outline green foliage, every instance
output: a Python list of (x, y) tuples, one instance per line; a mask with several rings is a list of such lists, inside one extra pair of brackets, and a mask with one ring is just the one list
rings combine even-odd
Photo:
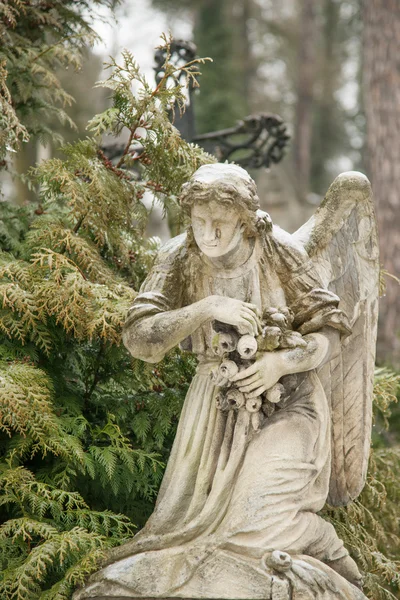
[[(154, 257), (158, 242), (143, 237), (147, 214), (141, 199), (145, 191), (155, 191), (164, 203), (173, 202), (181, 182), (202, 164), (215, 160), (183, 140), (168, 119), (169, 106), (176, 100), (182, 109), (183, 91), (180, 85), (167, 89), (164, 79), (154, 90), (146, 83), (131, 55), (125, 53), (123, 66), (116, 65), (105, 85), (113, 91), (113, 108), (94, 118), (91, 125), (96, 134), (116, 134), (127, 127), (129, 142), (115, 165), (107, 159), (93, 138), (64, 146), (62, 159), (49, 159), (30, 173), (34, 189), (38, 190), (37, 204), (30, 210), (1, 206), (0, 251), (0, 444), (2, 459), (0, 463), (0, 598), (67, 600), (75, 586), (93, 570), (106, 549), (132, 536), (134, 525), (142, 525), (152, 508), (194, 365), (175, 350), (157, 368), (132, 359), (121, 343), (121, 330), (127, 310)], [(139, 126), (147, 132), (143, 151), (134, 161), (141, 173), (140, 181), (130, 169), (135, 153), (134, 140)], [(168, 41), (167, 45), (166, 78), (179, 74), (168, 61)], [(181, 66), (191, 78), (195, 64)]]
[(12, 103), (11, 95), (6, 85), (7, 73), (5, 66), (5, 61), (0, 60), (0, 160), (3, 164), (8, 151), (16, 151), (20, 141), (28, 141), (29, 135), (25, 127), (19, 121)]
[(215, 0), (210, 3), (199, 2), (196, 8), (196, 25), (194, 29), (194, 40), (201, 55), (212, 47), (213, 66), (205, 69), (202, 78), (202, 85), (201, 94), (195, 98), (195, 111), (199, 133), (213, 131), (234, 126), (237, 120), (244, 118), (249, 112), (247, 77), (246, 69), (250, 66), (242, 63), (244, 52), (240, 45), (245, 42), (243, 28), (237, 25), (244, 18), (242, 14), (236, 23), (233, 17), (234, 8), (231, 2), (224, 0)]
[[(162, 70), (164, 75), (154, 90), (140, 73), (139, 67), (130, 53), (126, 50), (123, 54), (124, 66), (117, 66), (113, 60), (107, 67), (114, 69), (110, 77), (99, 84), (113, 90), (113, 106), (90, 121), (89, 130), (97, 136), (110, 129), (117, 136), (125, 127), (129, 132), (129, 140), (116, 168), (131, 167), (138, 163), (145, 168), (148, 187), (162, 197), (163, 202), (173, 201), (183, 184), (194, 170), (203, 164), (217, 161), (214, 157), (208, 155), (200, 148), (183, 140), (178, 131), (170, 121), (170, 110), (184, 111), (186, 97), (182, 86), (178, 81), (178, 75), (183, 72), (186, 76), (187, 85), (191, 83), (194, 87), (198, 86), (197, 78), (200, 73), (197, 66), (210, 59), (197, 59), (182, 66), (176, 66), (169, 62), (170, 55), (168, 50)], [(135, 150), (135, 141), (142, 146), (141, 152)], [(164, 47), (169, 45), (169, 40), (163, 36)], [(133, 93), (133, 82), (138, 90)]]
[(374, 397), (374, 404), (375, 408), (374, 421), (374, 429), (373, 433), (375, 436), (374, 445), (378, 447), (380, 439), (384, 442), (387, 440), (381, 438), (388, 430), (391, 423), (393, 409), (396, 410), (397, 398), (396, 394), (399, 390), (399, 382), (400, 384), (399, 374), (384, 367), (375, 368)]
[(0, 2), (0, 88), (0, 168), (6, 166), (5, 158), (8, 151), (15, 151), (19, 141), (27, 141), (30, 135), (36, 136), (45, 143), (51, 140), (62, 141), (52, 126), (54, 119), (75, 127), (66, 110), (74, 100), (64, 89), (55, 73), (60, 67), (79, 70), (81, 66), (82, 51), (89, 45), (93, 44), (98, 37), (91, 27), (89, 16), (95, 6), (112, 6), (117, 3), (112, 0), (81, 0), (77, 3), (73, 0), (54, 0), (50, 2), (33, 2), (26, 0), (8, 0)]
[[(346, 507), (336, 508), (326, 507), (322, 514), (333, 524), (339, 535), (365, 575), (365, 594), (375, 600), (387, 600), (400, 597), (400, 523), (399, 516), (400, 488), (400, 446), (386, 447), (379, 443), (379, 436), (375, 433), (377, 447), (371, 451), (367, 481), (364, 489), (359, 498)], [(387, 425), (391, 412), (391, 404), (396, 401), (396, 393), (400, 384), (400, 376), (386, 369), (381, 368), (376, 370), (374, 391), (375, 429), (381, 424)]]
[[(2, 493), (1, 504), (7, 507), (11, 514), (7, 522), (0, 528), (0, 562), (2, 569), (0, 581), (0, 589), (2, 597), (68, 599), (75, 586), (96, 566), (98, 559), (104, 555), (103, 550), (131, 536), (133, 532), (132, 525), (125, 516), (113, 514), (109, 511), (97, 512), (90, 509), (78, 493), (68, 491), (37, 481), (32, 473), (24, 467), (13, 467), (11, 459), (1, 468), (0, 477)], [(49, 586), (45, 593), (41, 594), (41, 586), (39, 582), (47, 579)], [(60, 574), (64, 575), (60, 581)]]
[(34, 213), (34, 207), (19, 207), (4, 201), (0, 201), (0, 248), (4, 251), (18, 254), (22, 251), (25, 234)]

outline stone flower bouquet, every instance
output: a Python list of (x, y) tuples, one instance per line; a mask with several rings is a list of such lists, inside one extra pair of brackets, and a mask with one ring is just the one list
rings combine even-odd
[(251, 420), (254, 431), (258, 431), (265, 417), (270, 417), (274, 412), (277, 404), (284, 399), (285, 390), (282, 383), (278, 383), (258, 397), (247, 397), (246, 393), (241, 392), (232, 380), (238, 372), (248, 368), (255, 360), (258, 351), (269, 351), (307, 346), (301, 334), (293, 330), (293, 315), (289, 308), (278, 308), (270, 307), (263, 312), (262, 319), (262, 333), (256, 337), (249, 334), (240, 335), (235, 328), (217, 321), (212, 322), (215, 333), (213, 340), (214, 351), (221, 359), (221, 363), (214, 373), (215, 384), (220, 389), (216, 399), (218, 409), (224, 411), (244, 409), (251, 413)]

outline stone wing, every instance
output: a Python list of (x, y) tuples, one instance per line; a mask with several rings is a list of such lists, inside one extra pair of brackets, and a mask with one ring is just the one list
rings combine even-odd
[(334, 506), (345, 505), (358, 496), (364, 486), (368, 464), (371, 433), (373, 385), (377, 326), (379, 286), (379, 260), (377, 234), (371, 187), (367, 178), (359, 172), (348, 172), (339, 176), (330, 187), (323, 202), (309, 221), (293, 235), (306, 249), (326, 287), (340, 297), (339, 307), (349, 316), (352, 333), (341, 340), (341, 352), (320, 368), (318, 372), (331, 406), (332, 422), (332, 466), (328, 502)]

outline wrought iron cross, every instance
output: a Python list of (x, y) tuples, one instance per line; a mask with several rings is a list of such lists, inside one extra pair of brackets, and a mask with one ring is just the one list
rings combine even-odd
[[(215, 155), (220, 162), (232, 161), (246, 168), (269, 168), (271, 164), (281, 162), (290, 138), (287, 132), (287, 127), (282, 118), (277, 115), (269, 113), (261, 113), (247, 116), (229, 128), (199, 135), (195, 134), (195, 122), (193, 105), (195, 100), (193, 87), (189, 81), (186, 109), (182, 116), (179, 116), (177, 110), (174, 124), (181, 133), (182, 137), (188, 141), (196, 143), (202, 147), (208, 152)], [(173, 40), (170, 49), (171, 54), (170, 61), (177, 65), (186, 63), (196, 58), (197, 49), (194, 43), (183, 40)], [(155, 63), (156, 83), (160, 81), (164, 74), (162, 67), (166, 58), (165, 50), (158, 49), (155, 54)], [(186, 76), (181, 72), (180, 79)]]

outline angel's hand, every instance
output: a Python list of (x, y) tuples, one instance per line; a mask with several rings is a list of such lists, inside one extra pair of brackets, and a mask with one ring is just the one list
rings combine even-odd
[(207, 303), (207, 307), (210, 317), (214, 320), (236, 327), (240, 334), (248, 334), (256, 336), (261, 332), (261, 326), (259, 310), (254, 304), (248, 303), (232, 298), (216, 295), (211, 295), (202, 301)]
[(279, 353), (275, 352), (263, 352), (251, 366), (235, 375), (230, 381), (236, 382), (239, 390), (245, 393), (248, 398), (257, 397), (274, 386), (277, 382), (285, 373)]
[(328, 355), (329, 347), (329, 341), (326, 335), (319, 333), (307, 334), (304, 338), (307, 344), (305, 348), (299, 347), (292, 349), (286, 349), (269, 352), (260, 353), (255, 363), (243, 371), (240, 371), (231, 381), (236, 382), (239, 390), (247, 394), (247, 397), (257, 397), (274, 386), (282, 376), (311, 370), (319, 366)]

